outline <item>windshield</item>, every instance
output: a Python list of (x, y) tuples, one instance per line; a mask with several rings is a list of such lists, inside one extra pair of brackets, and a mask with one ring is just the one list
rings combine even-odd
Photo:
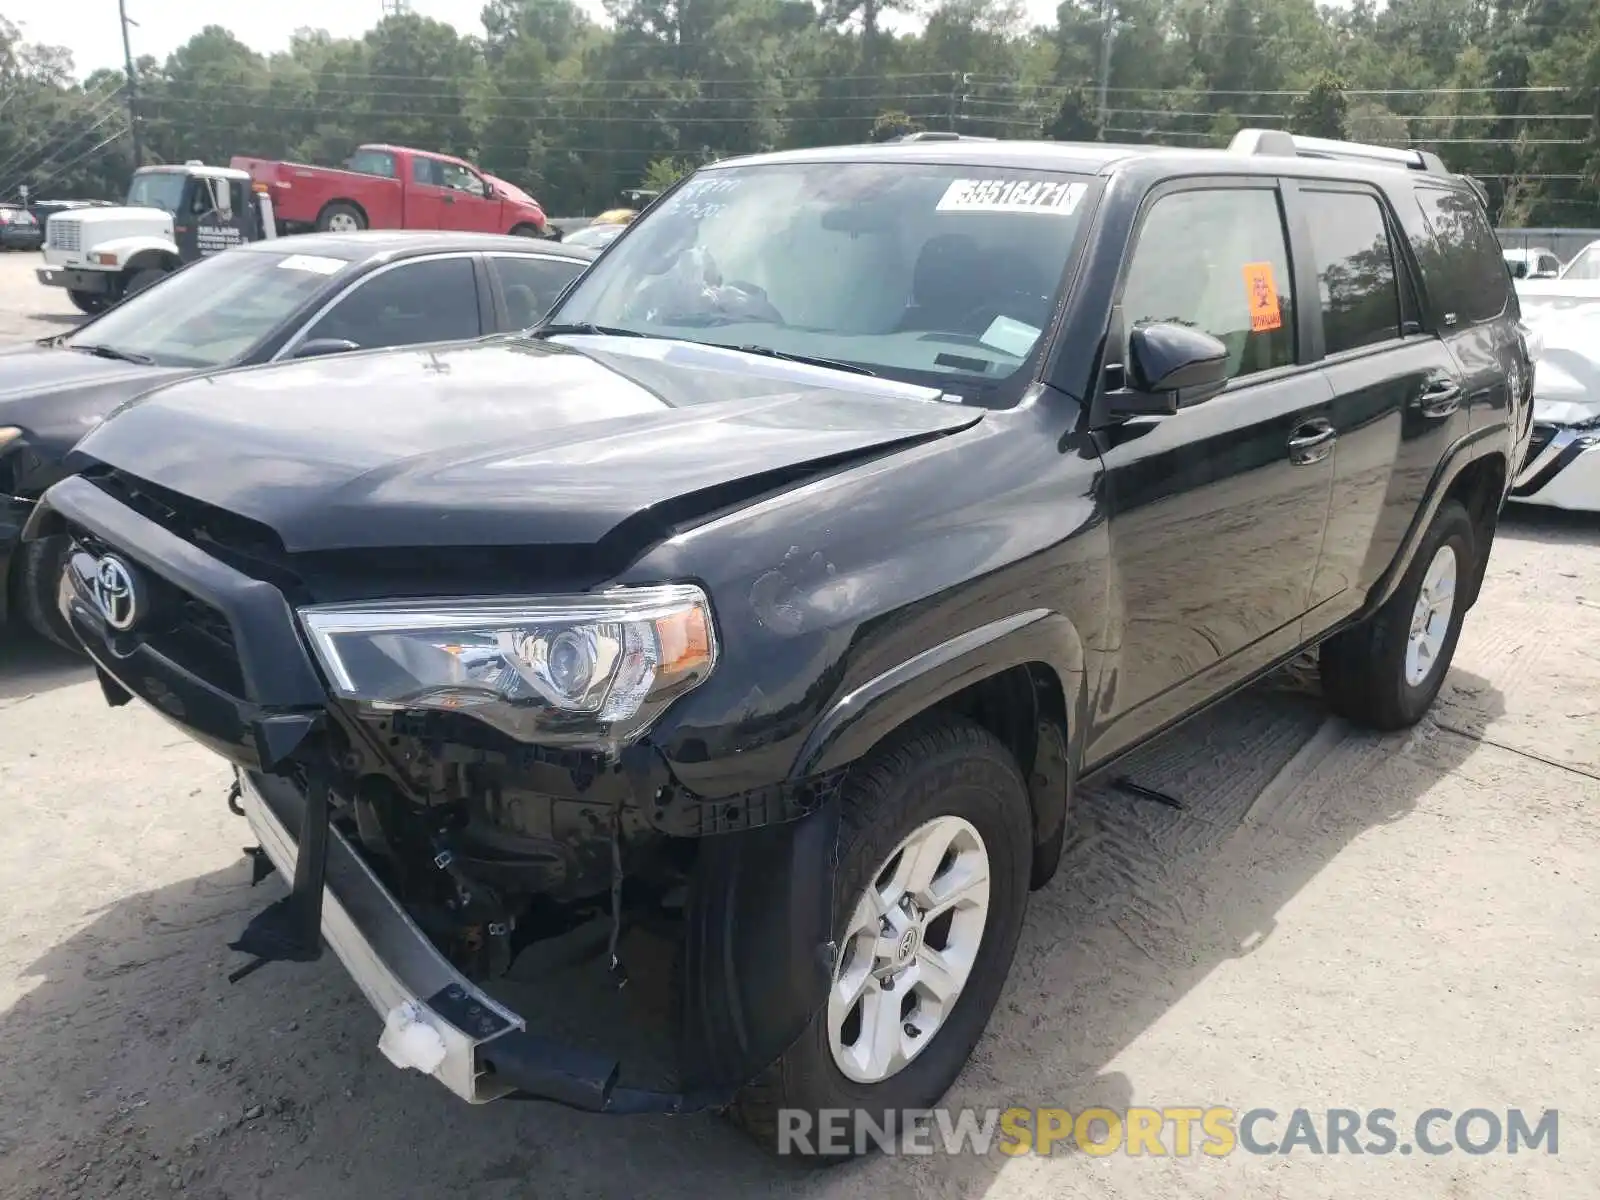
[(1561, 275), (1562, 279), (1591, 280), (1600, 280), (1600, 247), (1591, 245), (1584, 248), (1568, 265)]
[(131, 181), (126, 203), (131, 207), (146, 207), (162, 209), (170, 213), (176, 213), (182, 198), (186, 176), (175, 172), (161, 171), (135, 174)]
[(1050, 319), (1083, 222), (1091, 179), (1046, 171), (906, 162), (830, 163), (753, 165), (705, 170), (646, 210), (549, 317), (551, 324), (586, 324), (734, 347), (750, 346), (849, 363), (887, 377), (942, 388), (953, 395), (989, 404), (1014, 403)]
[(71, 348), (104, 347), (129, 356), (153, 360), (157, 365), (205, 368), (219, 366), (243, 356), (278, 328), (282, 322), (350, 266), (347, 260), (328, 256), (243, 250), (222, 252), (199, 260), (146, 290), (137, 293), (67, 337), (65, 344)]

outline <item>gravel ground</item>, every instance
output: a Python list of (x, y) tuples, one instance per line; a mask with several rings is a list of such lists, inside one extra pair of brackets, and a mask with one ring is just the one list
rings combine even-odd
[[(1059, 1148), (1054, 1155), (874, 1158), (823, 1173), (769, 1161), (716, 1118), (606, 1120), (539, 1105), (462, 1106), (430, 1080), (394, 1072), (376, 1051), (377, 1023), (335, 961), (272, 968), (229, 986), (227, 942), (278, 885), (249, 889), (243, 824), (224, 807), (225, 770), (144, 707), (109, 710), (79, 664), (16, 635), (0, 635), (0, 913), (0, 1196), (318, 1200), (323, 1197), (722, 1196), (1033, 1197), (1572, 1197), (1598, 1194), (1594, 1130), (1600, 1104), (1600, 938), (1591, 914), (1600, 886), (1600, 520), (1513, 514), (1501, 529), (1482, 602), (1469, 619), (1452, 674), (1432, 717), (1408, 735), (1377, 738), (1323, 719), (1312, 673), (1290, 669), (1146, 751), (1128, 773), (1183, 800), (1182, 811), (1096, 789), (1079, 800), (1064, 870), (1034, 901), (1002, 1006), (949, 1105), (1272, 1108), (1281, 1116), (1257, 1136), (1282, 1138), (1291, 1110), (1395, 1109), (1402, 1142), (1424, 1109), (1560, 1110), (1559, 1152), (1352, 1155), (1098, 1156)], [(0, 337), (40, 336), (70, 322), (70, 309), (31, 279), (32, 254), (0, 257)]]

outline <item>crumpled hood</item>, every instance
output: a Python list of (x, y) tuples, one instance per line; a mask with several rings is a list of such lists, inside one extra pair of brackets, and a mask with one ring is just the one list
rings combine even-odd
[(982, 413), (939, 400), (937, 391), (698, 346), (649, 339), (584, 337), (563, 344), (506, 339), (331, 357), (187, 380), (143, 398), (100, 427), (80, 445), (81, 455), (272, 528), (290, 552), (384, 547), (594, 545), (628, 519), (645, 514), (655, 528), (738, 504), (841, 462), (971, 426)]
[(1546, 334), (1546, 342), (1535, 368), (1535, 421), (1560, 425), (1583, 424), (1600, 418), (1600, 347), (1560, 343)]
[(54, 460), (64, 456), (79, 439), (103, 419), (119, 403), (147, 389), (191, 372), (185, 369), (151, 367), (98, 357), (79, 351), (27, 342), (0, 348), (0, 427), (22, 427), (27, 445), (36, 452)]

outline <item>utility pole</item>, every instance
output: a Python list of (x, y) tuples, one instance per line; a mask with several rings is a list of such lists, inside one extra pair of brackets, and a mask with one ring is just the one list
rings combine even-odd
[(1117, 29), (1114, 0), (1101, 0), (1102, 38), (1097, 111), (1097, 121), (1100, 129), (1101, 141), (1105, 141), (1105, 130), (1109, 123), (1108, 114), (1108, 94), (1112, 49)]
[(138, 115), (137, 92), (137, 78), (132, 54), (129, 27), (134, 24), (127, 15), (126, 0), (118, 0), (119, 14), (125, 57), (126, 81), (126, 94), (132, 149), (133, 163), (135, 171), (143, 165), (142, 139)]

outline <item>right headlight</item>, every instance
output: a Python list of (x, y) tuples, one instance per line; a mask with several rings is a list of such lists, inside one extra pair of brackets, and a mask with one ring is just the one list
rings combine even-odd
[(669, 704), (705, 680), (716, 664), (717, 644), (708, 598), (693, 585), (660, 585), (571, 597), (383, 602), (313, 606), (299, 609), (300, 620), (336, 695), (381, 710), (425, 709), (464, 712), (523, 741), (611, 748), (636, 739)]

